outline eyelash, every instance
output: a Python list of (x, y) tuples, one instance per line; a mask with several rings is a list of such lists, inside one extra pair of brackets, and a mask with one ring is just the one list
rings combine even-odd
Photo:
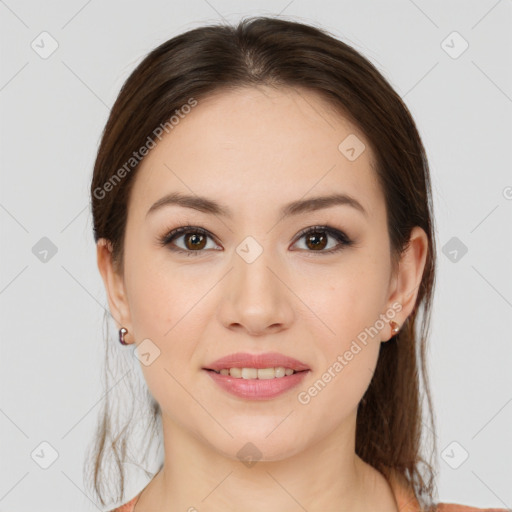
[[(339, 245), (333, 249), (325, 251), (316, 251), (310, 250), (305, 252), (324, 254), (333, 254), (355, 243), (343, 232), (330, 226), (324, 226), (318, 225), (302, 230), (297, 237), (297, 241), (306, 235), (320, 233), (325, 233), (331, 236), (339, 242)], [(188, 225), (174, 229), (158, 239), (158, 244), (164, 247), (171, 244), (172, 241), (180, 236), (192, 233), (211, 237), (210, 233), (204, 229), (196, 226)], [(202, 250), (193, 251), (174, 247), (168, 247), (174, 252), (185, 254), (188, 256), (196, 256), (206, 251)]]

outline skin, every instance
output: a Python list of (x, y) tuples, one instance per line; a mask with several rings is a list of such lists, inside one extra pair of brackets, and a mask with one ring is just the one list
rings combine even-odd
[[(142, 160), (130, 198), (126, 231), (124, 276), (114, 270), (108, 245), (101, 239), (97, 247), (98, 266), (106, 288), (110, 309), (119, 326), (127, 328), (126, 342), (138, 344), (148, 337), (161, 353), (150, 365), (140, 365), (149, 388), (161, 408), (165, 452), (164, 467), (145, 488), (134, 511), (304, 511), (398, 511), (392, 492), (384, 476), (355, 455), (356, 409), (371, 380), (377, 362), (380, 344), (393, 336), (388, 322), (367, 344), (307, 405), (299, 403), (297, 393), (310, 387), (349, 347), (358, 334), (399, 303), (402, 310), (392, 319), (401, 326), (414, 307), (427, 253), (427, 236), (419, 227), (415, 228), (396, 274), (392, 273), (384, 197), (374, 175), (374, 155), (363, 133), (313, 92), (289, 88), (253, 87), (218, 93), (203, 100)], [(239, 351), (254, 353), (276, 351), (304, 361), (311, 369), (300, 386), (272, 399), (260, 401), (237, 398), (220, 389), (202, 368), (217, 358)], [(340, 205), (280, 220), (280, 206), (296, 200), (335, 192), (352, 194), (365, 208), (367, 217), (348, 205)], [(145, 216), (152, 204), (171, 191), (212, 198), (234, 210), (233, 220), (174, 205)], [(156, 239), (187, 223), (206, 229), (211, 235), (199, 253), (188, 256), (159, 245)], [(325, 248), (315, 249), (306, 236), (296, 237), (302, 229), (326, 224), (342, 231), (355, 243), (331, 254), (322, 254), (340, 243), (330, 235)], [(367, 147), (357, 159), (351, 162), (337, 147), (349, 134), (355, 134)], [(263, 253), (249, 265), (235, 250), (248, 235), (261, 245)], [(236, 453), (249, 441), (261, 451), (261, 457), (251, 468), (242, 463)], [(173, 243), (184, 250), (198, 250), (180, 233)]]

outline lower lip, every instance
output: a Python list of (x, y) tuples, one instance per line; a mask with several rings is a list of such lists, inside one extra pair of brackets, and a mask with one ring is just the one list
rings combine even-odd
[(273, 398), (282, 394), (291, 389), (299, 384), (309, 371), (301, 371), (288, 376), (270, 379), (252, 379), (236, 378), (220, 374), (210, 370), (205, 370), (213, 380), (224, 390), (238, 397), (250, 399), (261, 400)]

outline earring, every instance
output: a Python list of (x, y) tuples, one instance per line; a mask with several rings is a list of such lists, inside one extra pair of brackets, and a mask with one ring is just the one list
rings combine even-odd
[(124, 335), (128, 332), (126, 328), (122, 327), (123, 328), (119, 329), (119, 342), (123, 345), (127, 345), (129, 344), (125, 342)]
[(397, 334), (399, 334), (398, 333), (400, 329), (399, 325), (395, 322), (394, 321), (390, 321), (390, 324), (392, 328), (392, 334), (393, 336)]

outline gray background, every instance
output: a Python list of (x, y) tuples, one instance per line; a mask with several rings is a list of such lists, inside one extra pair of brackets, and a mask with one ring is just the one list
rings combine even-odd
[[(511, 111), (512, 1), (378, 1), (278, 0), (258, 1), (212, 0), (125, 2), (76, 1), (44, 2), (0, 1), (2, 52), (0, 79), (1, 139), (0, 223), (2, 236), (0, 275), (1, 342), (0, 457), (0, 512), (99, 510), (85, 491), (82, 475), (85, 445), (89, 442), (104, 393), (101, 382), (104, 337), (102, 321), (107, 298), (97, 269), (88, 194), (95, 152), (110, 109), (124, 80), (148, 51), (176, 34), (223, 17), (232, 22), (251, 14), (273, 14), (322, 26), (355, 47), (377, 65), (406, 102), (416, 120), (429, 156), (435, 199), (439, 269), (431, 335), (429, 365), (438, 428), (440, 500), (481, 506), (512, 507), (512, 335), (512, 234)], [(147, 477), (135, 471), (127, 494), (132, 496), (147, 483)], [(39, 53), (51, 49), (49, 36), (39, 36), (46, 30), (59, 45), (54, 53), (43, 59)], [(59, 455), (46, 470), (40, 466), (51, 462), (53, 448)]]

